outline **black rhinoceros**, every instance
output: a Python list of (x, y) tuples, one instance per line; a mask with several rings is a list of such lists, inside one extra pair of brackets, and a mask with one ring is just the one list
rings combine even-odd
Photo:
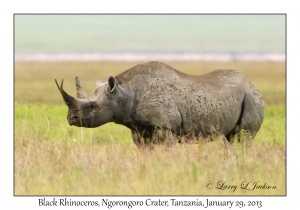
[(213, 136), (223, 135), (229, 141), (243, 129), (253, 138), (260, 128), (264, 118), (264, 101), (258, 90), (252, 85), (248, 79), (236, 70), (216, 70), (204, 75), (193, 76), (181, 72), (163, 63), (154, 61), (135, 66), (114, 77), (110, 76), (107, 83), (98, 83), (93, 95), (88, 95), (84, 90), (77, 76), (76, 78), (77, 98), (68, 95), (63, 89), (63, 80), (60, 86), (56, 83), (65, 103), (69, 108), (67, 117), (69, 124), (81, 127), (97, 127), (109, 122), (121, 124), (131, 129), (133, 141), (138, 147), (169, 142), (183, 142), (186, 136), (192, 136), (196, 139), (209, 139)]

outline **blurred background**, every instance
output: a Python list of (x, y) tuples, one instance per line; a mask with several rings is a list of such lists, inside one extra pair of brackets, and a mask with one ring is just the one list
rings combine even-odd
[(99, 79), (106, 82), (110, 75), (114, 76), (140, 63), (147, 62), (152, 60), (161, 61), (183, 72), (193, 75), (203, 74), (219, 68), (237, 69), (246, 76), (262, 93), (268, 105), (277, 104), (285, 104), (285, 15), (14, 15), (15, 35), (15, 69), (15, 104), (30, 103), (64, 104), (57, 90), (54, 79), (65, 79), (64, 89), (71, 95), (75, 95), (74, 79), (76, 75), (81, 79), (87, 92), (91, 94), (95, 87), (95, 81)]
[(15, 29), (15, 61), (30, 60), (122, 60), (126, 61), (141, 60), (214, 60), (226, 61), (237, 60), (262, 60), (281, 61), (285, 60), (285, 15), (14, 15)]

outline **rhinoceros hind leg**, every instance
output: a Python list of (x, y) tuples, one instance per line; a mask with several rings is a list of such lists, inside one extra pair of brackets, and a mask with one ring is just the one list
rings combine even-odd
[(244, 106), (242, 115), (241, 116), (240, 128), (241, 130), (245, 130), (250, 138), (250, 139), (254, 139), (254, 138), (256, 134), (260, 128), (264, 118), (264, 106), (260, 103), (256, 102), (255, 104), (254, 99), (255, 98), (248, 96), (246, 96), (244, 100), (244, 102), (243, 106)]
[(236, 125), (230, 133), (226, 135), (226, 139), (230, 142), (234, 140), (235, 137), (239, 142), (241, 138), (245, 138), (242, 136), (247, 135), (251, 140), (253, 139), (260, 128), (263, 121), (264, 115), (264, 108), (261, 104), (257, 103), (254, 103), (254, 99), (248, 96), (246, 96), (243, 103), (241, 115)]
[(240, 127), (239, 123), (229, 132), (231, 133), (229, 133), (225, 136), (228, 142), (232, 142), (234, 141), (234, 137), (235, 138), (239, 139)]

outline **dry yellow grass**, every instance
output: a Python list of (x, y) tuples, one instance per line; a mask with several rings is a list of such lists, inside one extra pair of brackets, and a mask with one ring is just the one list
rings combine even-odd
[[(114, 76), (128, 69), (141, 62), (54, 62), (17, 62), (15, 65), (15, 103), (36, 103), (59, 104), (64, 104), (59, 95), (55, 84), (54, 79), (60, 80), (65, 79), (64, 87), (67, 92), (73, 95), (77, 94), (74, 80), (76, 75), (80, 78), (87, 92), (91, 94), (95, 87), (95, 81), (99, 79), (106, 82), (109, 76)], [(178, 62), (165, 62), (165, 63), (183, 72), (194, 75), (207, 73), (213, 70), (225, 68), (236, 69), (243, 73), (263, 95), (266, 105), (285, 104), (285, 63), (277, 62)]]
[[(138, 150), (133, 143), (122, 140), (130, 137), (124, 127), (116, 127), (110, 124), (105, 126), (108, 130), (113, 131), (111, 140), (105, 140), (105, 137), (96, 138), (94, 133), (80, 139), (80, 135), (75, 134), (76, 139), (68, 134), (37, 138), (28, 136), (21, 138), (16, 138), (15, 147), (15, 195), (22, 195), (285, 195), (285, 144), (271, 144), (267, 142), (256, 141), (246, 148), (243, 144), (231, 144), (226, 149), (222, 141), (196, 145), (179, 145), (169, 148), (158, 146), (151, 152)], [(276, 186), (276, 189), (262, 189), (246, 190), (240, 188), (243, 182), (250, 182), (248, 189), (252, 189), (257, 181), (262, 185)], [(215, 187), (222, 187), (221, 183), (226, 182), (223, 187), (230, 185), (236, 186), (236, 190), (228, 189), (221, 190)], [(215, 186), (211, 189), (207, 187), (208, 182), (213, 182)]]

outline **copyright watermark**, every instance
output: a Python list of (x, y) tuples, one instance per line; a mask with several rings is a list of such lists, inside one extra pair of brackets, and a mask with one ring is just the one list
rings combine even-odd
[(206, 183), (206, 188), (208, 189), (212, 189), (214, 187), (214, 183), (211, 181), (210, 181)]
[(253, 191), (256, 190), (274, 190), (276, 189), (276, 185), (272, 185), (265, 182), (257, 181), (243, 181), (237, 185), (228, 183), (225, 181), (219, 181), (215, 182), (211, 181), (208, 181), (206, 184), (206, 188), (208, 189), (212, 189), (227, 190), (231, 192), (235, 192), (238, 187), (243, 190)]

